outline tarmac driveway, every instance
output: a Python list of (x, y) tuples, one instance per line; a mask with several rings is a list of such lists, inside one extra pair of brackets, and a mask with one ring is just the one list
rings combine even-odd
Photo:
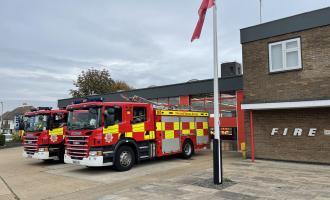
[(208, 149), (198, 153), (190, 161), (174, 157), (145, 162), (136, 166), (128, 172), (117, 172), (109, 168), (89, 168), (71, 165), (45, 162), (21, 158), (22, 147), (0, 150), (0, 199), (97, 199), (106, 200), (113, 199), (118, 200), (125, 199), (199, 199), (242, 199), (246, 200), (253, 199), (330, 199), (330, 166), (302, 164), (258, 160), (254, 163), (248, 160), (242, 160), (237, 154), (229, 153), (224, 153), (224, 169), (225, 183), (221, 186), (213, 186), (212, 181), (212, 154)]

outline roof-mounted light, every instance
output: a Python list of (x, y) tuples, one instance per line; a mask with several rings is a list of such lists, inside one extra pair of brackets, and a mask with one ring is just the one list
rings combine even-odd
[(38, 107), (37, 110), (51, 110), (53, 108), (51, 107)]
[(103, 102), (103, 98), (101, 97), (95, 97), (91, 98), (88, 98), (76, 100), (73, 101), (72, 104), (77, 104), (91, 102)]
[(88, 98), (84, 99), (84, 102), (103, 102), (103, 98), (101, 97), (94, 97), (92, 98)]
[(79, 104), (85, 102), (81, 99), (79, 100), (75, 100), (71, 103), (74, 104)]

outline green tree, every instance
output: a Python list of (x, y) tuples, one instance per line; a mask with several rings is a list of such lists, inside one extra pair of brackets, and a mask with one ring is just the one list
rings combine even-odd
[(73, 82), (74, 86), (78, 89), (74, 89), (70, 90), (70, 94), (74, 97), (85, 97), (90, 95), (101, 94), (118, 91), (119, 90), (128, 90), (132, 89), (128, 84), (123, 81), (116, 81), (111, 78), (111, 75), (109, 71), (105, 69), (100, 70), (94, 69), (89, 69), (86, 71), (82, 71), (78, 76), (77, 80)]
[(132, 87), (127, 84), (127, 83), (123, 81), (118, 80), (116, 81), (115, 81), (112, 87), (113, 90), (116, 91), (124, 90), (125, 91), (133, 89)]

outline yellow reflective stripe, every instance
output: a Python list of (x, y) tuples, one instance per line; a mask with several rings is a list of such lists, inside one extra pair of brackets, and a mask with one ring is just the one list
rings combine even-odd
[(156, 131), (161, 131), (165, 130), (165, 122), (156, 122)]
[(190, 134), (190, 130), (188, 129), (184, 129), (183, 131), (182, 129), (182, 134)]
[(64, 133), (64, 128), (62, 127), (60, 128), (56, 128), (52, 130), (49, 130), (49, 135), (63, 135)]
[(196, 128), (195, 123), (196, 122), (189, 122), (189, 128), (191, 129), (195, 129)]
[(174, 139), (174, 130), (166, 130), (165, 133), (165, 139)]
[(133, 133), (131, 132), (125, 132), (125, 137), (130, 138), (134, 137), (133, 136)]
[(149, 135), (148, 133), (147, 135), (145, 131), (144, 135), (144, 139), (147, 140), (155, 139), (155, 132), (153, 131), (149, 131)]
[(203, 122), (203, 129), (208, 129), (208, 122)]
[(120, 132), (119, 131), (119, 125), (117, 124), (115, 125), (110, 126), (106, 127), (103, 127), (103, 134), (116, 133)]
[(204, 129), (197, 129), (197, 136), (204, 136)]
[(209, 116), (209, 113), (207, 112), (202, 112), (186, 111), (181, 111), (165, 110), (157, 110), (156, 113), (156, 115), (171, 116), (205, 116), (205, 117)]
[(173, 124), (174, 128), (174, 130), (180, 130), (180, 123), (178, 122), (174, 122), (174, 126)]
[(145, 130), (145, 125), (143, 121), (142, 123), (134, 124), (132, 126), (132, 131), (135, 132), (144, 132)]

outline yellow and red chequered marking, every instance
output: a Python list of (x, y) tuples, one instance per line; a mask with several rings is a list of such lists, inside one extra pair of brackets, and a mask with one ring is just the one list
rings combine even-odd
[(196, 132), (197, 136), (201, 136), (208, 135), (208, 122), (196, 122)]
[[(149, 140), (155, 139), (155, 131), (146, 131), (144, 122), (136, 124), (134, 124), (132, 126), (132, 131), (129, 131), (124, 133), (126, 138), (133, 138), (138, 141)], [(117, 135), (117, 137), (113, 137), (119, 139), (121, 134), (119, 130), (119, 126), (118, 124), (116, 125), (110, 126), (106, 128), (103, 128), (103, 134), (113, 134), (113, 136)]]

